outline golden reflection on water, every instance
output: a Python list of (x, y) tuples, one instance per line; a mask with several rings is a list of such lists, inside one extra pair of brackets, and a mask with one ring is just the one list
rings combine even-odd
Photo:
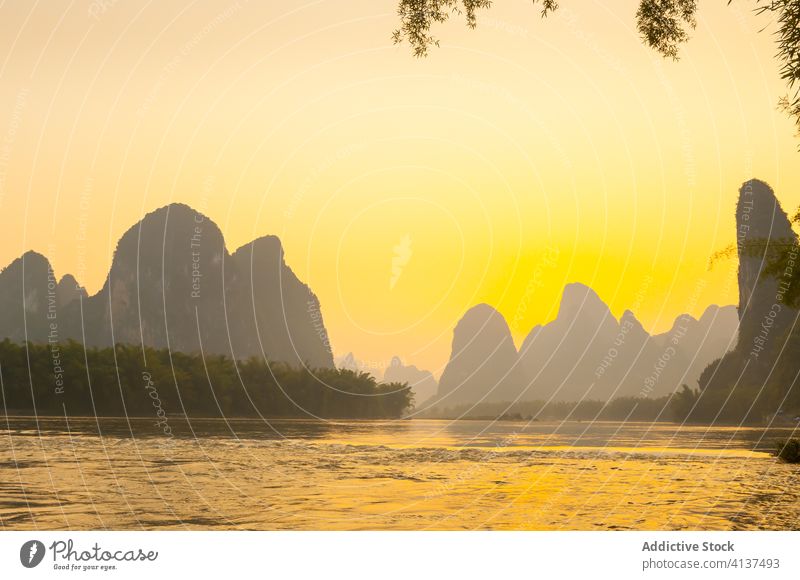
[(797, 529), (800, 518), (798, 466), (781, 464), (764, 451), (786, 431), (721, 427), (682, 427), (670, 424), (614, 423), (496, 423), (473, 421), (320, 422), (192, 421), (191, 425), (174, 420), (175, 438), (157, 437), (150, 420), (71, 420), (69, 427), (55, 420), (10, 419), (0, 435), (0, 521), (5, 529), (516, 529), (526, 530), (577, 529)]

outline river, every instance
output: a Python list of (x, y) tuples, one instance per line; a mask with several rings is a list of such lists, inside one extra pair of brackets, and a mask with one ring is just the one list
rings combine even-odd
[(426, 530), (431, 529), (597, 530), (800, 529), (800, 466), (780, 463), (769, 454), (775, 440), (792, 434), (790, 429), (682, 426), (667, 423), (447, 421), (443, 420), (341, 421), (170, 420), (170, 435), (146, 419), (60, 419), (0, 418), (0, 526), (4, 529), (254, 529)]

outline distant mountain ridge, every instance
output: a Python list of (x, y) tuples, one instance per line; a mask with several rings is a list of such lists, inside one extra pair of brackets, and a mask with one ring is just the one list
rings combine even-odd
[(431, 372), (424, 369), (420, 369), (414, 365), (405, 365), (399, 356), (394, 356), (385, 371), (383, 377), (383, 381), (389, 383), (407, 383), (412, 390), (415, 398), (414, 403), (418, 409), (425, 404), (435, 395), (438, 388), (438, 383)]
[(107, 278), (99, 293), (89, 297), (69, 273), (57, 281), (47, 258), (35, 252), (28, 252), (0, 272), (0, 337), (14, 341), (53, 342), (71, 339), (93, 346), (103, 347), (121, 343), (171, 349), (176, 352), (222, 354), (239, 359), (253, 357), (323, 368), (333, 368), (333, 359), (318, 300), (309, 287), (300, 281), (286, 264), (279, 239), (273, 236), (261, 237), (229, 254), (222, 233), (213, 221), (184, 204), (174, 203), (149, 213), (120, 237)]
[(414, 365), (406, 365), (399, 356), (393, 356), (388, 365), (374, 361), (370, 363), (357, 358), (351, 351), (344, 355), (334, 358), (336, 368), (369, 374), (377, 380), (387, 383), (407, 383), (414, 395), (414, 405), (418, 408), (436, 394), (438, 384), (431, 371), (420, 369)]
[(505, 320), (500, 313), (485, 304), (469, 310), (455, 328), (451, 357), (442, 377), (437, 395), (440, 404), (445, 406), (468, 403), (537, 400), (574, 401), (585, 399), (604, 400), (622, 396), (658, 397), (673, 392), (683, 384), (694, 385), (707, 365), (735, 346), (737, 340), (738, 318), (735, 306), (709, 306), (699, 320), (687, 315), (678, 316), (669, 332), (650, 336), (631, 312), (626, 310), (618, 321), (608, 307), (592, 289), (578, 282), (565, 286), (556, 320), (534, 327), (524, 340), (519, 350), (515, 348)]
[(668, 332), (649, 336), (632, 312), (626, 310), (618, 321), (593, 290), (581, 284), (570, 284), (565, 289), (558, 317), (547, 325), (533, 330), (523, 344), (520, 354), (523, 364), (530, 376), (530, 387), (540, 398), (560, 400), (603, 399), (625, 396), (639, 396), (656, 397), (671, 393), (683, 384), (695, 385), (705, 367), (736, 344), (739, 319), (734, 306), (709, 306), (698, 320), (687, 314), (679, 315)]

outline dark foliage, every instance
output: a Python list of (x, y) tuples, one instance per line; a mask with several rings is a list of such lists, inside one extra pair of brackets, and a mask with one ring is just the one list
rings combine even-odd
[[(673, 409), (675, 420), (706, 423), (745, 424), (758, 424), (769, 423), (776, 414), (792, 417), (800, 413), (800, 389), (794, 387), (798, 379), (795, 365), (782, 363), (774, 365), (751, 359), (747, 360), (745, 355), (733, 353), (728, 356), (737, 356), (745, 361), (746, 365), (724, 364), (720, 359), (707, 367), (699, 379), (699, 389), (693, 390), (686, 387), (674, 396)], [(796, 344), (800, 337), (800, 328), (779, 339), (776, 344)], [(757, 368), (759, 364), (765, 368)]]
[[(476, 10), (489, 8), (492, 4), (491, 0), (400, 0), (398, 7), (398, 15), (400, 19), (400, 27), (393, 32), (393, 40), (397, 45), (404, 40), (408, 41), (417, 57), (427, 56), (429, 47), (439, 45), (438, 41), (430, 32), (431, 26), (435, 23), (445, 23), (451, 15), (464, 16), (467, 25), (471, 28), (475, 28), (477, 24)], [(558, 8), (557, 0), (541, 0), (543, 17)], [(533, 0), (534, 5), (540, 0)]]
[(781, 64), (780, 75), (787, 84), (789, 91), (781, 100), (782, 107), (792, 116), (796, 119), (797, 127), (800, 133), (800, 81), (800, 38), (800, 0), (759, 0), (759, 12), (766, 12), (776, 15), (779, 27), (776, 35), (778, 48), (777, 58)]
[(10, 415), (129, 416), (147, 417), (185, 414), (190, 417), (253, 417), (398, 418), (412, 405), (413, 394), (405, 383), (382, 384), (368, 374), (345, 370), (299, 368), (254, 358), (242, 361), (235, 361), (221, 355), (199, 356), (158, 349), (118, 345), (114, 348), (87, 348), (73, 341), (63, 344), (18, 344), (5, 340), (0, 343), (0, 367), (3, 413)]
[(782, 460), (788, 463), (800, 463), (800, 439), (789, 439), (784, 441), (780, 441), (776, 443), (775, 455), (779, 457)]
[(697, 6), (695, 0), (642, 0), (637, 12), (637, 28), (644, 42), (664, 56), (677, 59), (678, 57), (679, 46), (689, 39), (688, 29), (694, 29), (696, 25), (695, 17)]

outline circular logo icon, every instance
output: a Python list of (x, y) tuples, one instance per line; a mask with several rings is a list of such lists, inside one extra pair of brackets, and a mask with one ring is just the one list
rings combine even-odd
[(20, 550), (20, 560), (23, 566), (27, 568), (33, 568), (40, 564), (45, 555), (45, 547), (43, 543), (37, 540), (30, 540), (23, 544)]

